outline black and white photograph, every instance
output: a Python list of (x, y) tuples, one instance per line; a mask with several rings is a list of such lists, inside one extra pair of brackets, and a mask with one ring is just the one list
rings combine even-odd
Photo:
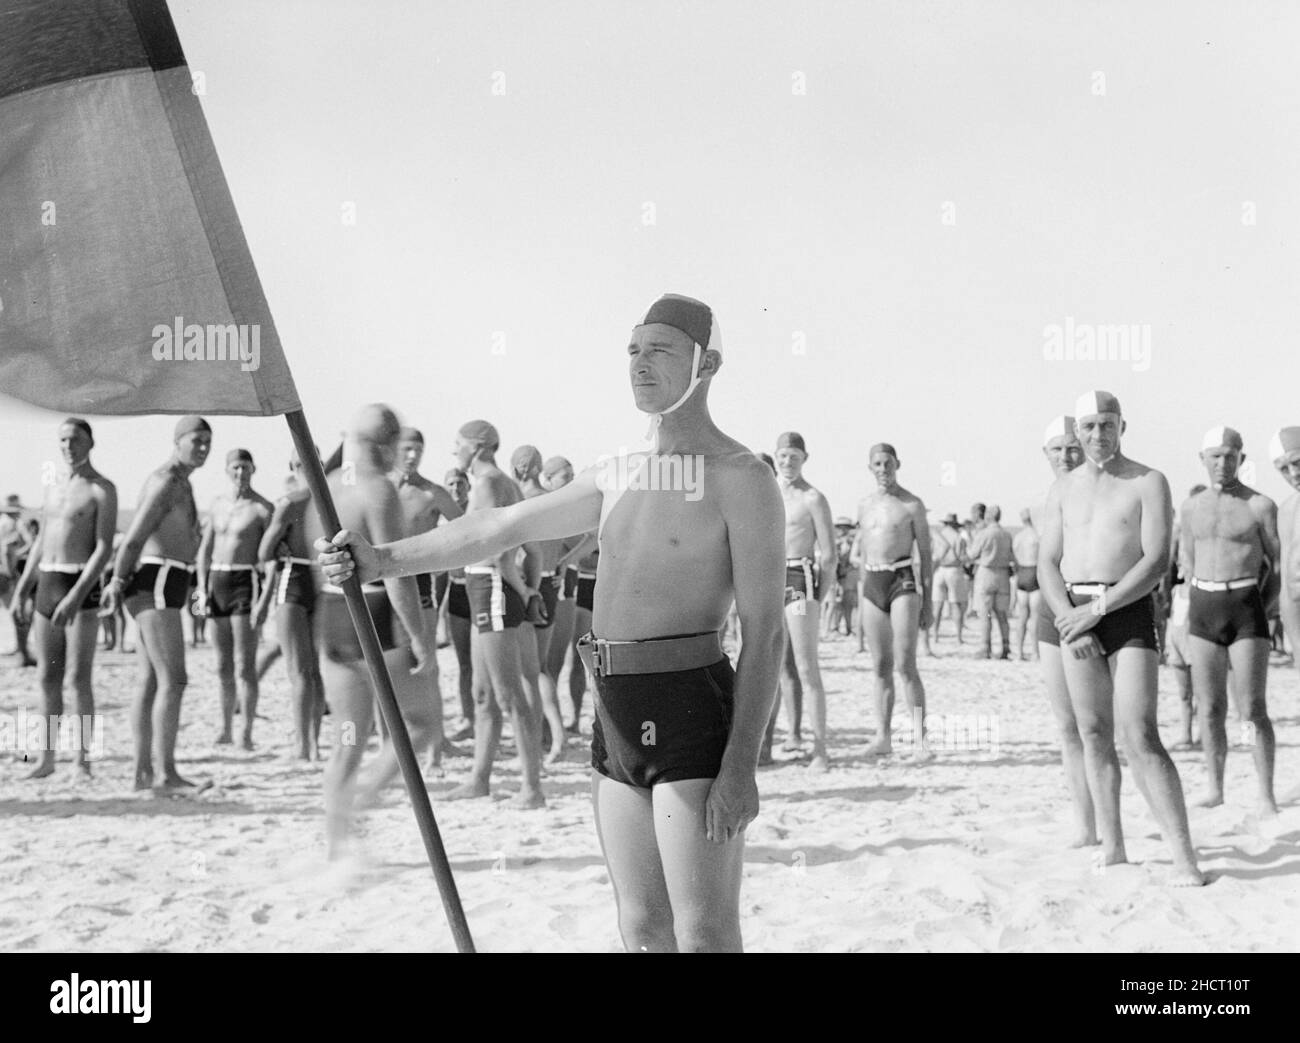
[[(673, 0), (0, 0), (0, 920), (0, 954), (164, 954), (611, 953), (1203, 955), (1195, 978), (1150, 959), (1093, 994), (1101, 1014), (1221, 1018), (1261, 1013), (1259, 987), (1210, 958), (1300, 951), (1300, 396), (1300, 6), (1280, 0)], [(40, 1010), (149, 1019), (148, 1000), (78, 965), (52, 962)]]

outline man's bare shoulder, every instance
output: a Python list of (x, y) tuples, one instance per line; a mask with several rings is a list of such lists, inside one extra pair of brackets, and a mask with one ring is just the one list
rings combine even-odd
[(187, 478), (177, 473), (169, 463), (161, 466), (149, 474), (142, 490), (142, 499), (170, 498), (179, 494), (185, 494), (190, 492), (190, 485)]
[(701, 477), (705, 499), (710, 498), (709, 487), (715, 486), (726, 502), (743, 502), (749, 504), (766, 504), (784, 512), (775, 478), (767, 465), (742, 446), (741, 451), (707, 457), (705, 461), (706, 471)]
[(1259, 514), (1264, 514), (1277, 511), (1277, 503), (1266, 495), (1246, 485), (1243, 490), (1247, 495), (1248, 502), (1252, 510)]

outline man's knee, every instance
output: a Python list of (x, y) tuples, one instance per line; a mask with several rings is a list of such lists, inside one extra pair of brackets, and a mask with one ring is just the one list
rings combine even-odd
[(625, 902), (620, 903), (618, 919), (620, 932), (626, 948), (631, 952), (643, 951), (652, 952), (668, 951), (677, 946), (672, 913), (640, 905)]
[(720, 915), (716, 909), (710, 912), (702, 911), (697, 913), (690, 911), (676, 914), (673, 927), (678, 951), (683, 953), (735, 951), (740, 945), (740, 933), (738, 917), (729, 915)]
[(892, 654), (883, 654), (874, 657), (871, 669), (873, 675), (879, 680), (884, 681), (890, 679), (894, 670), (894, 660)]

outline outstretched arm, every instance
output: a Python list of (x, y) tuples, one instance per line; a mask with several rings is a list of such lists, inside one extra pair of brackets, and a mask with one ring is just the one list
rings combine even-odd
[(471, 512), (451, 525), (441, 526), (428, 532), (374, 547), (357, 534), (345, 530), (335, 535), (332, 541), (317, 540), (318, 561), (330, 582), (341, 583), (355, 572), (365, 581), (459, 568), (480, 561), (532, 540), (559, 539), (596, 529), (599, 519), (602, 494), (595, 484), (595, 472), (591, 469), (560, 490), (506, 507)]

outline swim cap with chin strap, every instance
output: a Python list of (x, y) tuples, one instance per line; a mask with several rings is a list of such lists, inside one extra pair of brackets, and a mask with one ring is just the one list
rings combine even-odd
[(1239, 432), (1232, 428), (1221, 425), (1208, 430), (1203, 438), (1201, 447), (1202, 451), (1225, 447), (1241, 451), (1244, 447), (1243, 439)]
[(655, 324), (667, 325), (679, 330), (691, 338), (694, 343), (690, 381), (687, 388), (676, 402), (659, 413), (652, 415), (646, 438), (658, 449), (658, 433), (664, 415), (675, 411), (685, 403), (702, 381), (698, 373), (703, 350), (721, 351), (720, 334), (715, 316), (709, 306), (695, 299), (676, 294), (665, 294), (651, 306), (640, 326)]

